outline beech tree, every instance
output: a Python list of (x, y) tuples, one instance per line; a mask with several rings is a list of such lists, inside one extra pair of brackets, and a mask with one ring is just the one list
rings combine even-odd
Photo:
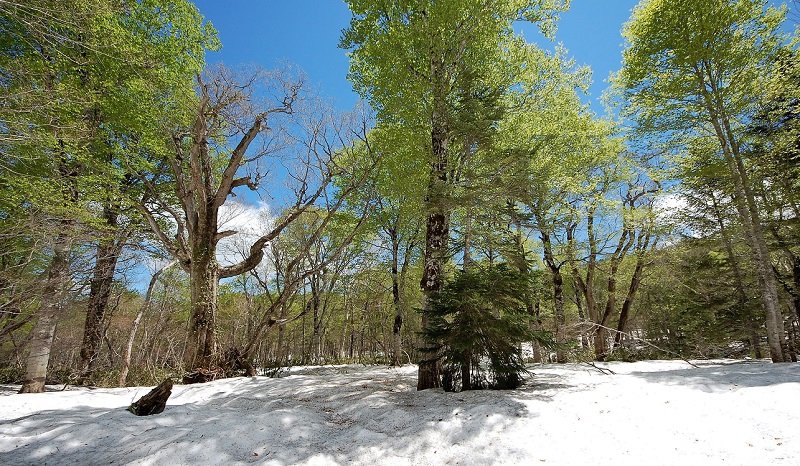
[[(212, 368), (222, 362), (215, 338), (219, 279), (238, 276), (255, 268), (263, 259), (265, 246), (319, 201), (329, 199), (328, 186), (333, 178), (345, 170), (357, 171), (365, 166), (352, 157), (350, 166), (338, 165), (340, 157), (351, 155), (357, 139), (365, 140), (368, 121), (354, 117), (352, 122), (335, 120), (330, 114), (314, 115), (310, 111), (313, 106), (321, 107), (304, 90), (304, 77), (287, 69), (268, 71), (257, 69), (240, 75), (220, 66), (197, 78), (198, 100), (193, 126), (172, 134), (173, 153), (166, 157), (145, 180), (150, 198), (139, 206), (153, 231), (190, 277), (191, 311), (184, 364), (187, 369)], [(237, 188), (259, 189), (259, 182), (266, 172), (268, 158), (283, 160), (289, 167), (290, 185), (285, 188), (294, 197), (270, 230), (253, 241), (246, 254), (237, 264), (221, 265), (217, 257), (219, 240), (238, 233), (232, 230), (220, 231), (220, 210)], [(352, 177), (354, 184), (363, 183), (372, 164), (367, 162), (365, 170)], [(341, 198), (333, 203), (341, 206), (346, 196), (356, 186), (346, 186), (340, 191)], [(295, 115), (301, 109), (308, 114)]]
[[(463, 95), (467, 83), (503, 91), (510, 81), (493, 82), (495, 77), (508, 74), (504, 59), (513, 42), (519, 40), (511, 27), (514, 20), (525, 20), (538, 23), (545, 34), (552, 35), (558, 11), (566, 9), (567, 2), (556, 0), (491, 0), (484, 2), (461, 0), (434, 1), (428, 0), (408, 0), (383, 4), (366, 0), (348, 0), (354, 16), (349, 27), (343, 34), (340, 46), (351, 51), (350, 78), (357, 90), (375, 108), (379, 123), (402, 126), (410, 137), (408, 141), (414, 148), (414, 155), (428, 164), (425, 192), (425, 245), (421, 286), (429, 307), (433, 294), (443, 289), (446, 264), (449, 258), (450, 218), (453, 208), (448, 199), (451, 195), (454, 172), (460, 165), (460, 158), (468, 154), (453, 139), (458, 120), (459, 97)], [(423, 354), (419, 367), (418, 390), (441, 386), (436, 354)]]
[(36, 1), (23, 4), (4, 2), (0, 7), (3, 37), (0, 46), (0, 66), (3, 70), (0, 151), (7, 155), (0, 165), (1, 185), (10, 194), (2, 210), (43, 220), (36, 230), (51, 236), (50, 262), (41, 275), (43, 292), (30, 340), (27, 380), (22, 392), (42, 391), (58, 314), (67, 304), (72, 279), (71, 255), (75, 247), (88, 243), (91, 231), (104, 230), (94, 265), (97, 272), (91, 286), (87, 339), (83, 351), (86, 368), (98, 351), (101, 327), (121, 242), (112, 241), (117, 221), (106, 208), (98, 221), (95, 206), (109, 207), (123, 203), (116, 188), (122, 183), (122, 174), (117, 171), (122, 144), (148, 147), (157, 123), (177, 115), (170, 106), (184, 90), (192, 90), (188, 78), (202, 66), (204, 48), (215, 44), (215, 31), (203, 22), (195, 7), (188, 2), (132, 1)]
[(533, 47), (525, 51), (534, 56), (527, 61), (539, 65), (525, 70), (526, 76), (521, 85), (510, 97), (513, 110), (501, 124), (502, 146), (514, 161), (506, 182), (508, 199), (516, 206), (520, 225), (536, 231), (540, 240), (543, 263), (550, 275), (558, 362), (566, 362), (567, 347), (563, 266), (566, 262), (564, 251), (566, 230), (573, 220), (573, 201), (586, 189), (591, 172), (601, 166), (614, 164), (609, 147), (616, 144), (609, 139), (614, 128), (607, 122), (599, 120), (581, 104), (579, 93), (588, 87), (590, 80), (588, 69), (575, 66), (574, 61), (565, 59), (566, 51), (560, 48), (554, 55), (546, 55)]
[(734, 204), (751, 248), (761, 285), (770, 355), (774, 362), (785, 362), (788, 358), (776, 278), (764, 230), (761, 210), (757, 200), (758, 184), (747, 158), (748, 142), (744, 134), (746, 124), (754, 115), (767, 78), (774, 70), (777, 55), (785, 45), (780, 28), (786, 11), (768, 7), (766, 0), (649, 0), (638, 5), (623, 32), (628, 45), (623, 55), (623, 67), (614, 81), (626, 103), (622, 113), (637, 123), (635, 135), (654, 136), (673, 151), (701, 139), (715, 141), (717, 156), (724, 162), (733, 187)]
[(132, 237), (145, 229), (145, 223), (137, 213), (134, 204), (142, 194), (142, 186), (120, 160), (132, 158), (137, 152), (164, 153), (163, 137), (165, 124), (181, 124), (189, 118), (186, 103), (192, 96), (192, 77), (201, 70), (204, 63), (204, 48), (217, 49), (216, 33), (203, 19), (193, 4), (181, 1), (151, 0), (147, 2), (131, 2), (121, 16), (120, 24), (130, 31), (122, 38), (132, 50), (102, 65), (101, 71), (89, 71), (99, 75), (94, 81), (95, 92), (99, 95), (97, 123), (99, 128), (92, 144), (92, 156), (96, 163), (95, 174), (108, 181), (98, 200), (102, 208), (92, 228), (96, 243), (93, 269), (90, 281), (84, 335), (80, 350), (79, 381), (89, 383), (93, 370), (93, 363), (99, 352), (102, 341), (110, 294), (120, 256)]

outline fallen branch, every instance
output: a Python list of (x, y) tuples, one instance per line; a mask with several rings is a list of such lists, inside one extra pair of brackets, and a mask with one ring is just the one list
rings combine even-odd
[(587, 362), (584, 364), (586, 364), (592, 367), (597, 370), (601, 373), (605, 375), (616, 375), (616, 373), (610, 369), (597, 366), (594, 362)]
[[(658, 350), (675, 356), (679, 359), (685, 362), (695, 368), (699, 368), (699, 366), (693, 363), (679, 354), (675, 352), (659, 347), (643, 339), (637, 337), (629, 333), (620, 331), (616, 329), (610, 328), (596, 323), (591, 324), (596, 328), (602, 328), (628, 337), (632, 339), (643, 343)], [(613, 354), (613, 347), (612, 352)]]

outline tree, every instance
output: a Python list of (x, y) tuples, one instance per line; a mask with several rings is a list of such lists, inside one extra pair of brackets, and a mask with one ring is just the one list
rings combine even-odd
[(515, 271), (503, 263), (480, 270), (476, 264), (475, 268), (460, 272), (444, 286), (443, 290), (435, 295), (432, 306), (421, 311), (428, 317), (429, 326), (422, 331), (427, 344), (433, 347), (428, 351), (444, 358), (445, 375), (443, 383), (445, 391), (452, 391), (458, 387), (462, 390), (486, 388), (510, 389), (517, 388), (522, 382), (522, 375), (525, 371), (521, 350), (521, 343), (537, 340), (541, 343), (546, 341), (545, 335), (531, 332), (523, 298), (530, 285), (529, 276)]
[[(303, 99), (304, 78), (287, 69), (270, 72), (258, 69), (240, 76), (220, 67), (197, 79), (199, 99), (192, 128), (173, 133), (173, 153), (164, 159), (160, 169), (146, 178), (150, 199), (139, 205), (152, 230), (190, 276), (192, 309), (189, 323), (187, 349), (184, 362), (187, 369), (215, 367), (221, 360), (215, 339), (219, 280), (248, 272), (257, 266), (264, 256), (264, 247), (318, 201), (327, 199), (329, 182), (341, 171), (353, 171), (353, 184), (343, 188), (335, 205), (341, 206), (348, 194), (365, 180), (374, 162), (359, 163), (354, 157), (350, 166), (338, 166), (340, 156), (351, 154), (355, 145), (354, 139), (366, 137), (366, 122), (355, 118), (352, 126), (333, 120), (330, 115), (307, 115), (299, 134), (290, 132), (290, 121)], [(257, 191), (267, 157), (281, 157), (288, 163), (298, 164), (288, 175), (294, 180), (292, 203), (269, 231), (253, 241), (241, 262), (221, 266), (216, 256), (218, 241), (237, 233), (231, 230), (219, 231), (220, 209), (239, 186)], [(171, 192), (160, 189), (161, 173), (172, 188)], [(173, 234), (163, 218), (177, 225)], [(252, 171), (241, 175), (243, 167)], [(274, 100), (262, 100), (266, 94)], [(310, 106), (320, 103), (306, 101)]]
[(422, 238), (421, 234), (425, 216), (419, 209), (423, 202), (424, 192), (418, 181), (425, 177), (427, 166), (414, 156), (414, 148), (406, 146), (398, 128), (377, 127), (372, 132), (372, 149), (380, 153), (382, 162), (374, 177), (363, 191), (361, 202), (373, 202), (376, 208), (366, 228), (373, 235), (366, 237), (379, 253), (374, 257), (390, 271), (392, 302), (394, 316), (392, 327), (392, 365), (402, 365), (402, 332), (408, 310), (414, 307), (409, 298), (409, 276), (412, 266), (418, 261)]
[(628, 44), (623, 56), (623, 67), (614, 81), (627, 104), (623, 113), (636, 122), (636, 133), (674, 149), (685, 148), (692, 140), (709, 139), (717, 143), (715, 156), (723, 160), (733, 186), (733, 197), (738, 216), (747, 236), (761, 284), (770, 354), (774, 362), (788, 361), (776, 279), (756, 196), (758, 180), (754, 178), (747, 159), (748, 144), (744, 134), (745, 126), (756, 110), (765, 79), (773, 71), (776, 56), (784, 47), (780, 27), (786, 11), (766, 7), (766, 0), (726, 0), (680, 1), (650, 0), (639, 5), (622, 32)]
[[(203, 23), (195, 7), (187, 2), (129, 1), (99, 2), (56, 2), (42, 0), (21, 5), (7, 2), (0, 6), (4, 34), (0, 54), (4, 76), (2, 87), (2, 152), (9, 155), (1, 166), (2, 186), (12, 192), (29, 192), (26, 200), (17, 195), (9, 198), (10, 207), (26, 206), (15, 211), (44, 219), (55, 232), (50, 265), (42, 275), (45, 290), (30, 342), (29, 375), (22, 392), (42, 391), (56, 320), (68, 297), (65, 291), (71, 283), (70, 256), (72, 248), (86, 242), (88, 230), (100, 229), (92, 214), (96, 205), (106, 205), (120, 179), (114, 157), (123, 141), (130, 147), (134, 141), (150, 140), (152, 133), (143, 131), (143, 113), (158, 122), (169, 113), (169, 105), (151, 105), (156, 101), (171, 103), (188, 82), (180, 80), (201, 68), (204, 47), (215, 43), (214, 31)], [(116, 261), (113, 247), (103, 248), (96, 264), (102, 278), (94, 282), (89, 315), (103, 317)], [(86, 347), (87, 362), (93, 358), (99, 343), (98, 329), (102, 319), (86, 319), (92, 323)], [(146, 103), (151, 103), (150, 112), (141, 112)]]
[[(428, 164), (425, 200), (426, 224), (421, 287), (429, 304), (444, 282), (446, 264), (449, 258), (450, 217), (453, 207), (449, 201), (455, 173), (466, 154), (455, 142), (453, 132), (458, 125), (459, 98), (463, 95), (467, 83), (496, 90), (511, 84), (507, 81), (494, 82), (494, 77), (505, 76), (509, 69), (503, 66), (506, 53), (516, 39), (511, 22), (522, 19), (538, 23), (545, 33), (552, 33), (557, 12), (566, 8), (565, 2), (557, 0), (529, 0), (521, 1), (492, 0), (483, 3), (461, 0), (434, 1), (426, 0), (409, 0), (388, 4), (362, 0), (349, 0), (349, 4), (354, 16), (349, 27), (343, 34), (341, 47), (351, 50), (350, 78), (359, 93), (368, 100), (377, 113), (379, 123), (403, 127), (408, 137), (405, 143), (414, 148), (414, 155)], [(424, 355), (419, 368), (418, 390), (440, 386), (435, 355)]]
[(119, 22), (127, 32), (120, 40), (130, 49), (125, 54), (117, 53), (114, 60), (89, 73), (100, 75), (92, 85), (98, 96), (97, 134), (92, 144), (95, 176), (101, 176), (108, 181), (100, 200), (102, 209), (93, 228), (96, 239), (96, 251), (87, 305), (87, 313), (80, 353), (79, 375), (82, 381), (88, 382), (93, 370), (93, 363), (99, 352), (109, 299), (119, 257), (133, 235), (145, 229), (145, 225), (134, 206), (144, 190), (123, 161), (145, 152), (153, 155), (164, 151), (164, 127), (182, 124), (188, 120), (187, 103), (193, 98), (192, 83), (194, 75), (200, 72), (204, 63), (204, 48), (217, 49), (216, 34), (191, 3), (152, 0), (129, 3)]
[(566, 362), (566, 327), (563, 266), (566, 262), (563, 247), (566, 243), (564, 236), (566, 229), (573, 221), (573, 203), (587, 187), (591, 172), (601, 166), (616, 164), (613, 155), (619, 142), (610, 137), (614, 128), (608, 122), (596, 119), (580, 101), (579, 92), (587, 88), (590, 80), (588, 68), (574, 66), (574, 61), (565, 59), (566, 51), (560, 48), (552, 56), (530, 47), (526, 52), (536, 56), (527, 61), (539, 65), (526, 71), (527, 75), (519, 89), (510, 95), (512, 110), (501, 126), (503, 149), (511, 154), (513, 168), (504, 184), (509, 200), (519, 209), (520, 224), (537, 232), (540, 241), (543, 262), (551, 278), (558, 362)]

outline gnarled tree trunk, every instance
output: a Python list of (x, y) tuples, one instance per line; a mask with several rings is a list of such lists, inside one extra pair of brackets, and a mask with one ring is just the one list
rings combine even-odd
[(202, 251), (191, 264), (190, 280), (191, 302), (191, 311), (188, 330), (187, 348), (184, 356), (185, 368), (191, 370), (198, 368), (210, 368), (220, 363), (216, 337), (216, 320), (218, 304), (218, 294), (219, 270), (216, 258), (212, 256), (215, 251), (210, 251)]

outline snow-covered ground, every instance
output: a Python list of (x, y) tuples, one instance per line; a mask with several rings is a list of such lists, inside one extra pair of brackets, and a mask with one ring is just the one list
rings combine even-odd
[(199, 385), (176, 386), (163, 414), (138, 418), (124, 409), (150, 388), (106, 389), (71, 389), (32, 395), (15, 395), (16, 387), (0, 387), (0, 465), (184, 464), (353, 465), (649, 465), (800, 465), (800, 364), (773, 365), (767, 362), (703, 361), (698, 369), (680, 361), (652, 361), (648, 362), (597, 364), (615, 373), (604, 373), (585, 364), (531, 366), (535, 376), (520, 390), (446, 393), (439, 390), (415, 391), (416, 367), (399, 368), (351, 366), (296, 368), (285, 378), (236, 378)]

